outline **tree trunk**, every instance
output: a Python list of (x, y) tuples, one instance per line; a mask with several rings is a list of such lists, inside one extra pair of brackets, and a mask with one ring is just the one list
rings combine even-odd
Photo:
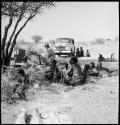
[(4, 59), (4, 64), (5, 66), (9, 66), (10, 65), (10, 61), (14, 47), (16, 43), (17, 38), (20, 32), (21, 32), (28, 22), (30, 20), (37, 14), (35, 13), (34, 15), (30, 15), (28, 19), (27, 19), (23, 25), (18, 31), (15, 35), (10, 49), (9, 53)]
[(8, 62), (6, 62), (6, 66), (8, 66), (10, 63), (10, 61), (14, 47), (16, 43), (17, 38), (19, 34), (26, 25), (28, 22), (28, 21), (32, 19), (35, 15), (31, 16), (26, 20), (26, 21), (23, 26), (19, 29), (14, 38), (10, 49), (9, 53), (6, 58), (9, 58), (5, 60)]
[(4, 59), (4, 64), (5, 66), (9, 66), (10, 64), (10, 59), (11, 58), (7, 57)]
[(17, 21), (15, 25), (14, 29), (9, 39), (6, 49), (6, 56), (8, 56), (9, 47), (10, 47), (12, 39), (14, 35), (18, 25), (22, 18), (21, 16)]
[(1, 46), (2, 48), (3, 50), (6, 42), (8, 31), (10, 27), (11, 26), (13, 21), (13, 17), (11, 16), (10, 16), (8, 25), (6, 27), (5, 25), (5, 30), (2, 40), (2, 46)]
[(6, 26), (5, 27), (4, 35), (3, 36), (1, 44), (1, 57), (3, 60), (3, 65), (5, 61), (4, 60), (6, 55), (5, 50), (5, 45), (7, 37), (8, 31), (11, 26), (13, 21), (13, 17), (11, 16), (10, 16), (8, 25)]
[(15, 33), (19, 23), (22, 19), (22, 17), (24, 13), (25, 9), (24, 10), (25, 4), (23, 1), (21, 13), (14, 27), (14, 29), (9, 39), (6, 50), (6, 56), (8, 56), (8, 52), (11, 44), (12, 39)]

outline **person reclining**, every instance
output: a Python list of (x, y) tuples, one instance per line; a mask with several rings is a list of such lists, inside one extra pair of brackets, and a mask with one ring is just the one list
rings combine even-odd
[(98, 63), (96, 67), (94, 63), (95, 62), (91, 62), (91, 67), (94, 67), (94, 72), (97, 72), (93, 74), (96, 76), (99, 76), (100, 75), (100, 71), (104, 71), (107, 72), (108, 76), (111, 76), (113, 72), (118, 71), (117, 69), (111, 70), (107, 68), (102, 66), (102, 61), (100, 60), (98, 60)]

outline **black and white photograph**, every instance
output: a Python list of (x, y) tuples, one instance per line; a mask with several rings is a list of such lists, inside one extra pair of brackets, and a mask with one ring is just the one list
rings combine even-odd
[(85, 1), (43, 1), (2, 1), (1, 4), (1, 124), (119, 124), (119, 2), (117, 1)]

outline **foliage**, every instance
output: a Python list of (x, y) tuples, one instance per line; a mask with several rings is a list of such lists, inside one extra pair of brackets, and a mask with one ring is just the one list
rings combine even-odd
[(36, 44), (43, 39), (42, 38), (42, 37), (38, 35), (34, 35), (33, 37), (32, 35), (32, 38), (35, 42)]
[[(9, 66), (12, 53), (17, 40), (17, 38), (20, 33), (29, 21), (33, 19), (37, 14), (40, 14), (44, 12), (46, 10), (44, 9), (49, 9), (51, 7), (56, 6), (52, 3), (54, 2), (47, 1), (47, 2), (42, 1), (40, 2), (1, 2), (1, 12), (2, 18), (5, 17), (7, 17), (9, 21), (8, 20), (8, 24), (5, 27), (3, 37), (1, 41), (1, 57), (3, 60), (3, 64), (7, 66)], [(8, 33), (9, 29), (13, 26), (13, 30), (10, 34), (10, 36), (8, 39)], [(24, 21), (22, 22), (24, 22), (22, 26), (18, 29), (20, 22)], [(15, 21), (15, 25), (14, 26), (13, 21)], [(15, 18), (16, 20), (16, 21), (14, 20)]]

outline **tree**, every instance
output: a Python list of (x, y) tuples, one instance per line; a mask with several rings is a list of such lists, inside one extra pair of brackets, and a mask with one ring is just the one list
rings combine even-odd
[(98, 38), (89, 42), (91, 43), (89, 44), (94, 45), (99, 45), (97, 44), (101, 45), (105, 43), (105, 39), (101, 38)]
[[(32, 37), (36, 44), (37, 46), (37, 43), (41, 42), (39, 41), (42, 40), (42, 37), (38, 35), (36, 35), (32, 36)], [(39, 61), (40, 66), (41, 65), (41, 61), (40, 56), (38, 53), (38, 52), (35, 51), (35, 53), (38, 57)]]
[[(1, 2), (1, 16), (3, 17), (7, 17), (9, 21), (7, 25), (5, 27), (3, 37), (1, 41), (1, 58), (3, 59), (3, 63), (5, 66), (9, 66), (11, 57), (14, 47), (16, 43), (17, 38), (20, 33), (25, 27), (27, 23), (31, 20), (38, 14), (39, 14), (43, 13), (46, 8), (48, 9), (55, 6), (53, 2), (47, 1), (42, 1), (40, 2)], [(9, 39), (8, 37), (8, 33), (9, 29), (13, 26), (14, 27), (12, 32), (11, 33)], [(18, 29), (20, 22), (21, 22), (24, 21), (23, 25)], [(13, 21), (15, 21), (15, 25), (14, 26)], [(5, 48), (6, 43), (7, 45)], [(16, 21), (14, 20), (15, 18), (16, 20)]]
[(39, 41), (42, 40), (42, 37), (38, 35), (34, 35), (33, 37), (32, 35), (32, 38), (35, 42), (37, 46), (37, 43), (41, 42)]

